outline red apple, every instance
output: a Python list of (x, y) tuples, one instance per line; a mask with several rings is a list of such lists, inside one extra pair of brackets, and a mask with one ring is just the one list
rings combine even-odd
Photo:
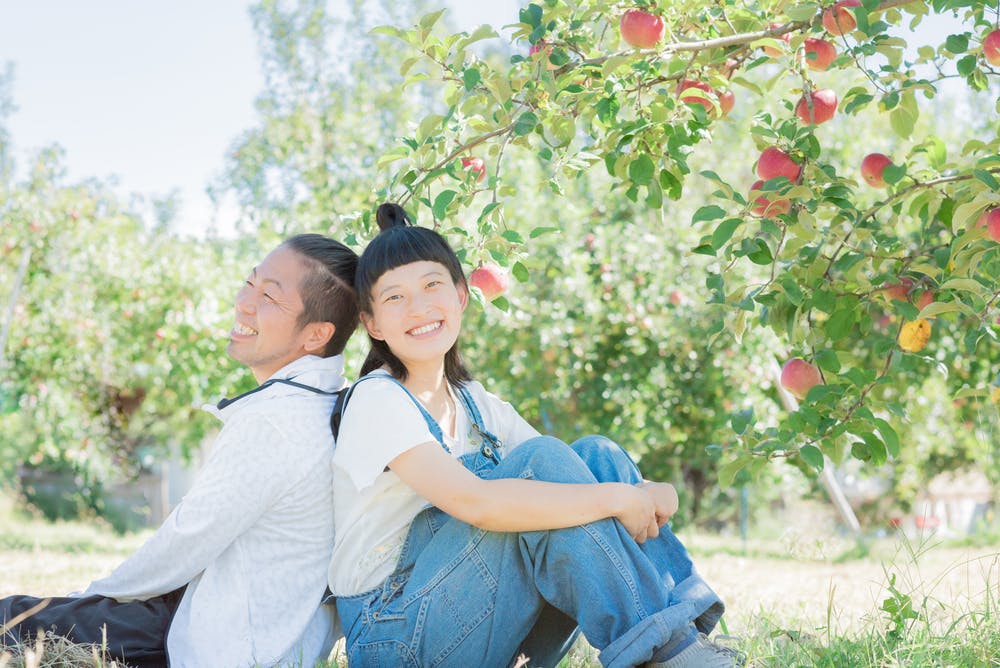
[(724, 90), (718, 94), (719, 102), (722, 115), (726, 115), (735, 107), (735, 94), (730, 90)]
[(630, 9), (623, 14), (620, 20), (620, 32), (623, 39), (633, 47), (646, 49), (655, 47), (665, 36), (665, 25), (662, 18), (639, 9)]
[(904, 277), (897, 282), (887, 282), (882, 285), (881, 290), (889, 301), (898, 300), (904, 302), (909, 302), (909, 294), (914, 285), (914, 280)]
[(834, 45), (822, 39), (814, 38), (806, 38), (804, 42), (804, 47), (807, 66), (812, 69), (821, 71), (826, 70), (837, 56), (837, 51)]
[(983, 43), (983, 54), (986, 61), (993, 66), (1000, 66), (1000, 29), (995, 29), (985, 36)]
[(544, 62), (546, 63), (547, 69), (552, 70), (558, 69), (559, 66), (552, 63), (549, 59), (553, 47), (544, 40), (539, 40), (529, 48), (529, 59), (539, 53), (543, 53)]
[[(763, 49), (764, 53), (772, 57), (779, 57), (786, 52), (773, 46), (764, 46)], [(790, 32), (775, 36), (774, 38), (789, 44), (791, 39)], [(768, 28), (772, 30), (781, 26), (781, 24), (771, 23)]]
[(1000, 208), (992, 208), (986, 217), (986, 221), (987, 235), (994, 241), (1000, 243)]
[(793, 358), (783, 366), (780, 379), (781, 386), (798, 399), (803, 399), (811, 388), (823, 382), (818, 368), (800, 358)]
[(507, 272), (495, 264), (487, 263), (474, 270), (469, 279), (470, 286), (477, 288), (481, 291), (487, 301), (493, 301), (507, 290), (509, 283), (509, 278)]
[(772, 218), (778, 215), (790, 213), (791, 208), (791, 203), (789, 199), (777, 197), (774, 193), (762, 193), (754, 199), (754, 195), (759, 192), (764, 183), (764, 180), (758, 180), (751, 187), (751, 192), (750, 196), (754, 202), (754, 206), (750, 211), (755, 215), (767, 218)]
[(461, 161), (462, 167), (470, 171), (475, 177), (477, 181), (481, 181), (485, 178), (486, 172), (485, 162), (480, 158), (476, 157), (463, 157)]
[(769, 147), (762, 152), (757, 162), (756, 170), (758, 177), (764, 180), (769, 180), (780, 176), (784, 176), (793, 182), (797, 181), (801, 172), (801, 166), (794, 162), (786, 152), (776, 147)]
[(915, 305), (920, 311), (935, 301), (935, 295), (934, 291), (928, 289), (921, 292), (915, 297), (914, 302)]
[(870, 153), (862, 160), (860, 169), (862, 176), (867, 183), (874, 187), (886, 187), (886, 183), (883, 176), (883, 171), (885, 167), (892, 164), (891, 160), (885, 155), (880, 153)]
[(861, 5), (861, 0), (840, 0), (824, 12), (822, 18), (822, 23), (825, 29), (832, 35), (840, 36), (852, 31), (856, 28), (857, 22), (854, 15), (849, 8), (853, 7), (857, 7)]
[[(708, 112), (712, 111), (714, 106), (710, 98), (714, 93), (710, 85), (702, 81), (684, 79), (680, 84), (678, 97), (683, 102), (690, 104), (699, 104)], [(707, 94), (704, 96), (690, 93), (686, 94), (683, 92), (692, 89), (697, 89)]]
[(819, 89), (812, 92), (810, 96), (812, 103), (812, 111), (811, 115), (805, 94), (800, 100), (795, 109), (796, 115), (803, 124), (812, 124), (819, 125), (831, 119), (835, 115), (837, 107), (837, 96), (831, 89)]

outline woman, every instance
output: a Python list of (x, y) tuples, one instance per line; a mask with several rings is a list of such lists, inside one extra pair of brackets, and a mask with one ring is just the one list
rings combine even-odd
[(507, 666), (548, 604), (574, 619), (607, 666), (737, 666), (735, 653), (704, 638), (722, 614), (723, 604), (694, 572), (683, 547), (664, 525), (677, 508), (676, 492), (669, 484), (644, 482), (626, 453), (606, 439), (590, 438), (571, 446), (538, 434), (513, 408), (470, 379), (456, 346), (469, 290), (458, 259), (445, 240), (432, 230), (411, 226), (400, 206), (384, 203), (376, 215), (382, 230), (361, 256), (356, 277), (362, 319), (373, 346), (344, 411), (334, 458), (336, 541), (329, 577), (346, 636), (349, 664), (360, 666)]

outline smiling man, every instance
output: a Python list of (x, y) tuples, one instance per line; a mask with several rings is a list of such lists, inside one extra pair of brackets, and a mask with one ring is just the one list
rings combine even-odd
[(81, 594), (49, 600), (20, 595), (0, 600), (0, 642), (32, 640), (39, 627), (81, 643), (102, 643), (102, 626), (107, 626), (107, 651), (130, 665), (171, 667), (311, 665), (329, 653), (338, 631), (333, 607), (321, 605), (334, 538), (331, 459), (334, 447), (330, 418), (337, 392), (344, 387), (342, 350), (359, 322), (353, 286), (357, 257), (348, 247), (318, 234), (291, 237), (253, 269), (235, 299), (235, 323), (229, 335), (228, 354), (253, 372), (259, 387), (209, 409), (225, 423), (192, 489), (153, 536), (108, 576), (94, 582)]

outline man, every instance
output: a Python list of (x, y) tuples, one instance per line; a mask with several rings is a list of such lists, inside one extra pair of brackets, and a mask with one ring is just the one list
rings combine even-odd
[(289, 665), (310, 666), (328, 654), (339, 634), (333, 606), (321, 605), (334, 536), (331, 459), (334, 443), (329, 423), (337, 392), (344, 387), (342, 350), (359, 322), (353, 282), (358, 257), (347, 247), (320, 234), (294, 236), (269, 254), (250, 274), (235, 299), (235, 323), (229, 334), (228, 355), (250, 368), (260, 387), (209, 409), (225, 423), (195, 484), (155, 534), (107, 577), (94, 582), (80, 595), (49, 600), (17, 595), (0, 601), (0, 631), (11, 626), (0, 639), (17, 642), (33, 638), (40, 627), (81, 643), (102, 643), (102, 625), (106, 625), (108, 652), (133, 666), (218, 667)]

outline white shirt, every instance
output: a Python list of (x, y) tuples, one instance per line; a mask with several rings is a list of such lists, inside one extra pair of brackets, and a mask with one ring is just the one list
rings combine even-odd
[[(167, 650), (172, 668), (189, 668), (291, 665), (308, 667), (328, 655), (340, 632), (333, 606), (321, 605), (334, 536), (331, 462), (334, 446), (329, 420), (335, 398), (276, 382), (221, 409), (205, 406), (225, 423), (194, 485), (154, 535), (108, 577), (93, 582), (83, 595), (97, 594), (121, 600), (146, 599), (188, 585), (168, 633)], [(343, 357), (304, 356), (272, 375), (330, 392), (344, 387)]]
[[(393, 472), (384, 469), (397, 456), (420, 444), (436, 441), (412, 399), (394, 381), (375, 378), (361, 382), (353, 392), (342, 419), (334, 461), (334, 508), (337, 537), (328, 573), (330, 590), (338, 595), (353, 595), (376, 588), (393, 572), (410, 524), (417, 514), (429, 505)], [(479, 382), (470, 382), (466, 386), (479, 408), (485, 428), (500, 440), (505, 451), (538, 434), (509, 404), (486, 391)], [(460, 400), (456, 398), (456, 439), (445, 439), (453, 455), (457, 457), (480, 446)], [(374, 373), (387, 376), (382, 370)]]

